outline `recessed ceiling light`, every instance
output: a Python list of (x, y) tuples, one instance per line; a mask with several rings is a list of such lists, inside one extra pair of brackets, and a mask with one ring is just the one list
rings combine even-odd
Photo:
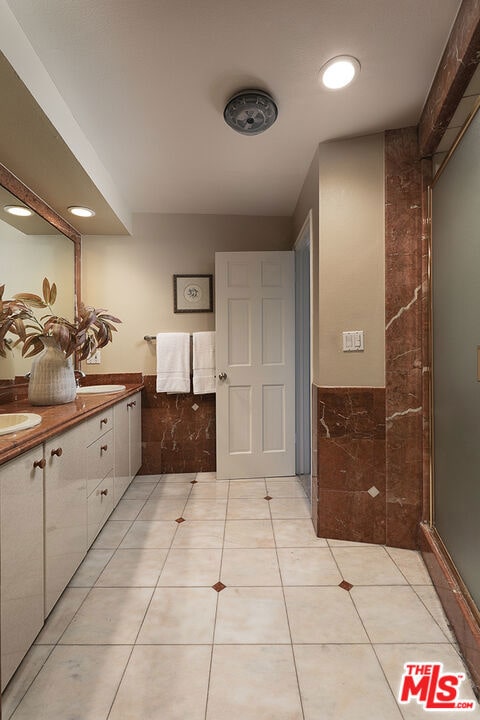
[(24, 206), (14, 205), (7, 205), (3, 207), (7, 213), (18, 216), (25, 217), (33, 215), (33, 211), (28, 208)]
[(96, 213), (91, 209), (86, 207), (78, 206), (68, 206), (68, 211), (72, 214), (77, 216), (86, 218), (93, 217)]
[(358, 60), (351, 56), (338, 56), (329, 60), (320, 70), (320, 79), (324, 87), (330, 90), (335, 90), (343, 88), (349, 85), (360, 71), (360, 64)]

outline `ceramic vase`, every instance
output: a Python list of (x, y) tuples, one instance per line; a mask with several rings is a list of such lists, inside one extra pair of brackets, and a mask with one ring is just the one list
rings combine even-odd
[(73, 367), (72, 356), (66, 358), (64, 353), (57, 344), (55, 339), (51, 337), (42, 337), (44, 349), (38, 356), (33, 357), (28, 390), (28, 399), (32, 405), (54, 405), (68, 403), (76, 398), (76, 384)]

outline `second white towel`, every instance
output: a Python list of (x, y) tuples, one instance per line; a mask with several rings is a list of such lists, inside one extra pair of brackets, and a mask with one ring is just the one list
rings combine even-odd
[(215, 393), (216, 389), (215, 382), (215, 332), (201, 332), (193, 333), (193, 390), (194, 394), (202, 394)]
[(157, 392), (184, 393), (190, 392), (190, 333), (158, 333), (156, 339), (157, 369), (156, 388)]

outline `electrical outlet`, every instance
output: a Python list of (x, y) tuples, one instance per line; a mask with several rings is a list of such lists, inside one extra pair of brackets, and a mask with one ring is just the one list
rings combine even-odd
[(101, 362), (101, 351), (97, 350), (92, 356), (87, 359), (87, 364), (100, 364)]

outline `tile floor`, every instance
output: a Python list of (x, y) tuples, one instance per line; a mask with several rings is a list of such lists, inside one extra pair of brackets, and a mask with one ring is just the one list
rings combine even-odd
[[(404, 662), (441, 661), (451, 673), (465, 670), (421, 557), (416, 552), (316, 538), (309, 517), (309, 507), (296, 478), (218, 481), (212, 473), (136, 477), (88, 554), (4, 694), (3, 717), (24, 720), (216, 720), (232, 717), (249, 720), (410, 720), (425, 717), (425, 710), (415, 702), (400, 706), (396, 700)], [(472, 712), (453, 712), (456, 717), (480, 718), (478, 707)], [(467, 680), (462, 685), (462, 698), (475, 698)], [(430, 713), (445, 719), (445, 712)]]

